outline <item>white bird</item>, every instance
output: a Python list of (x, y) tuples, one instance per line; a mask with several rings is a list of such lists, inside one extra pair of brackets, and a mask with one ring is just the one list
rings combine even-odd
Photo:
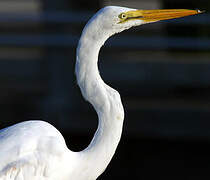
[(48, 123), (43, 121), (27, 121), (11, 126), (0, 131), (0, 180), (96, 180), (99, 175), (103, 173), (113, 156), (121, 137), (124, 117), (124, 111), (119, 93), (104, 82), (100, 76), (97, 64), (98, 60), (99, 50), (104, 43), (110, 36), (129, 28), (147, 23), (201, 13), (199, 10), (176, 10), (139, 10), (122, 7), (110, 6), (100, 10), (89, 20), (82, 33), (77, 49), (76, 66), (75, 70), (78, 84), (81, 90), (83, 97), (93, 105), (97, 113), (99, 122), (97, 130), (91, 142), (87, 148), (80, 152), (74, 152), (69, 150), (66, 145), (64, 138), (57, 129)]

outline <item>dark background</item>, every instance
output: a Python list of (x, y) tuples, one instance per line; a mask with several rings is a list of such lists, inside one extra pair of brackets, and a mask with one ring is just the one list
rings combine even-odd
[(208, 12), (210, 8), (210, 0), (204, 0), (126, 0), (93, 0), (89, 1), (81, 0), (0, 0), (0, 119), (0, 129), (21, 121), (32, 119), (42, 119), (48, 121), (60, 130), (64, 136), (70, 150), (79, 151), (86, 147), (92, 138), (97, 126), (97, 116), (92, 107), (84, 101), (77, 86), (74, 74), (75, 52), (78, 40), (85, 23), (97, 10), (106, 5), (115, 5), (132, 7), (137, 9), (174, 8), (181, 8), (206, 10), (205, 14), (146, 25), (128, 30), (109, 39), (101, 51), (99, 64), (102, 78), (121, 93), (125, 111), (125, 120), (122, 138), (115, 155), (107, 170), (99, 179), (103, 180), (114, 179), (136, 179), (149, 180), (158, 179), (163, 180), (210, 179), (210, 172), (210, 92), (210, 41), (209, 37), (210, 17)]

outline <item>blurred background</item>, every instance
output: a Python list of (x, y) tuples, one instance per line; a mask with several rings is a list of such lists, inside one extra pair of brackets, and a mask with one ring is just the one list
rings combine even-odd
[(98, 180), (108, 180), (116, 178), (123, 179), (134, 179), (151, 180), (155, 179), (168, 180), (205, 179), (210, 178), (210, 78), (210, 17), (209, 13), (210, 1), (206, 0), (116, 0), (93, 0), (89, 1), (81, 0), (0, 0), (0, 119), (0, 129), (21, 121), (32, 119), (42, 119), (51, 123), (62, 132), (70, 149), (76, 151), (82, 150), (88, 145), (97, 127), (97, 115), (91, 106), (84, 101), (77, 86), (74, 73), (75, 55), (76, 46), (82, 30), (88, 19), (103, 6), (110, 5), (115, 5), (131, 7), (139, 9), (176, 8), (198, 9), (207, 10), (205, 14), (151, 24), (146, 25), (128, 30), (109, 39), (101, 50), (99, 66), (103, 79), (109, 84), (120, 92), (125, 109), (125, 119), (123, 135), (116, 154), (108, 168)]

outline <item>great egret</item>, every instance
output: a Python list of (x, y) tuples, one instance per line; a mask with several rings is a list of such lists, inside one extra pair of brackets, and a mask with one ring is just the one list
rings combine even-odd
[(83, 30), (77, 49), (76, 66), (75, 70), (78, 84), (85, 99), (91, 103), (97, 112), (99, 121), (98, 128), (89, 146), (81, 152), (72, 152), (67, 147), (64, 139), (60, 133), (56, 128), (44, 121), (27, 121), (11, 126), (0, 131), (0, 180), (96, 180), (99, 175), (105, 170), (115, 152), (121, 136), (124, 117), (124, 111), (119, 93), (104, 83), (99, 74), (97, 63), (99, 51), (104, 42), (112, 35), (132, 27), (161, 20), (176, 18), (202, 13), (198, 10), (173, 9), (175, 10), (139, 10), (122, 7), (110, 6), (100, 10), (92, 17)]

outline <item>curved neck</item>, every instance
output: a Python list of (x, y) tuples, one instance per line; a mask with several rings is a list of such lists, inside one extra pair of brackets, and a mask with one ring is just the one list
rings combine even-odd
[[(109, 163), (116, 149), (121, 137), (124, 116), (124, 112), (120, 97), (118, 92), (107, 85), (103, 81), (100, 76), (97, 63), (98, 61), (98, 55), (101, 47), (109, 36), (108, 34), (104, 35), (103, 33), (97, 32), (96, 34), (92, 34), (89, 30), (88, 26), (83, 32), (77, 50), (76, 70), (77, 81), (82, 93), (84, 98), (91, 103), (97, 112), (99, 121), (97, 130), (89, 146), (84, 150), (80, 153), (84, 164), (88, 164), (89, 172), (97, 178), (105, 169)], [(95, 165), (97, 160), (97, 166)], [(92, 172), (94, 170), (95, 174)]]

